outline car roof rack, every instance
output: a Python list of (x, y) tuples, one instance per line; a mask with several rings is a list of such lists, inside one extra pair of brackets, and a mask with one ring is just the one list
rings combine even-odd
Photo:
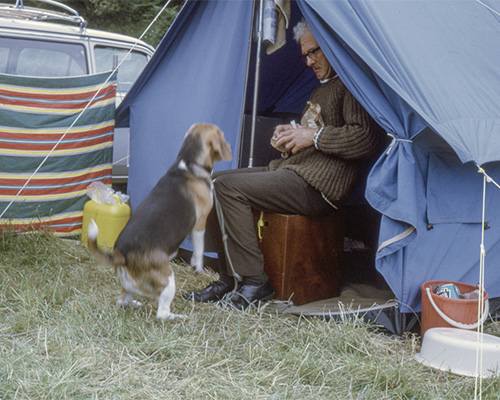
[(37, 0), (35, 1), (43, 3), (63, 9), (65, 12), (56, 11), (33, 7), (25, 7), (22, 0), (16, 0), (15, 4), (0, 3), (0, 17), (12, 18), (17, 19), (36, 21), (43, 21), (54, 20), (78, 24), (83, 31), (87, 26), (87, 21), (74, 9), (66, 5), (54, 0)]

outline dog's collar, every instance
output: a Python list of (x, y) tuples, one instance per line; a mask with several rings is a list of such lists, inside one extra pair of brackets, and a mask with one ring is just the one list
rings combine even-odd
[(182, 159), (181, 159), (178, 164), (178, 168), (186, 171), (189, 172), (198, 177), (206, 178), (210, 180), (211, 178), (211, 170), (203, 166), (196, 163), (191, 162), (187, 163)]

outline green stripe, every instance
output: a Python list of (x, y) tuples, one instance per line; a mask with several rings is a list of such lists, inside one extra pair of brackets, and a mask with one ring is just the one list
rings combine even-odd
[[(67, 88), (71, 89), (80, 87), (84, 88), (85, 87), (103, 84), (107, 80), (110, 75), (111, 71), (98, 74), (76, 77), (52, 78), (45, 78), (28, 77), (0, 74), (0, 83), (14, 85), (37, 88), (62, 89)], [(116, 71), (108, 82), (116, 82)]]
[[(42, 218), (63, 213), (82, 211), (85, 203), (91, 199), (86, 195), (69, 199), (33, 203), (23, 202), (14, 202), (3, 216), (2, 219), (21, 218)], [(0, 215), (10, 203), (7, 202), (0, 202)]]
[[(75, 171), (103, 164), (111, 164), (113, 152), (112, 148), (105, 148), (100, 150), (88, 153), (56, 157), (49, 157), (39, 171), (40, 173), (47, 172)], [(40, 157), (26, 157), (4, 156), (0, 156), (0, 171), (8, 173), (34, 172), (44, 159)]]
[[(8, 127), (32, 129), (52, 127), (57, 128), (71, 126), (77, 118), (78, 120), (75, 124), (76, 127), (103, 123), (114, 119), (115, 107), (115, 102), (109, 104), (98, 108), (87, 109), (84, 113), (79, 112), (74, 114), (35, 114), (22, 111), (0, 110), (1, 116), (0, 125)], [(79, 114), (81, 115), (78, 119)]]

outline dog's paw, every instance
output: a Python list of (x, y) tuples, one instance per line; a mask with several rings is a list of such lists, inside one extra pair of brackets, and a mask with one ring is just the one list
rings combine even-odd
[(190, 265), (193, 269), (195, 273), (200, 274), (203, 272), (203, 264), (202, 259), (201, 259), (197, 257), (192, 257), (190, 263)]
[(197, 273), (201, 273), (203, 270), (203, 257), (193, 256), (190, 261), (190, 265), (194, 270)]
[(141, 307), (143, 303), (137, 300), (132, 300), (129, 306), (135, 308)]
[(160, 315), (158, 312), (157, 317), (158, 319), (163, 320), (167, 320), (182, 319), (184, 320), (189, 318), (187, 315), (170, 313), (167, 313), (163, 315)]
[(199, 265), (197, 266), (192, 266), (193, 270), (196, 274), (201, 274), (203, 271), (203, 266)]
[(132, 300), (119, 298), (117, 301), (117, 305), (125, 308), (128, 307), (138, 308), (138, 307), (142, 306), (142, 302), (141, 302), (137, 300)]

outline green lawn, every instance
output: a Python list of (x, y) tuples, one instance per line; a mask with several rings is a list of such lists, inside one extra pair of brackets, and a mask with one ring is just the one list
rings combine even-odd
[[(188, 315), (188, 319), (162, 322), (155, 318), (156, 304), (146, 299), (140, 309), (121, 309), (115, 305), (120, 288), (112, 269), (98, 265), (78, 240), (57, 239), (47, 234), (15, 236), (4, 234), (0, 238), (0, 399), (312, 399), (474, 399), (476, 379), (430, 369), (414, 361), (413, 355), (419, 351), (420, 337), (409, 334), (403, 337), (393, 337), (359, 320), (338, 322), (280, 314), (267, 307), (249, 311), (228, 311), (218, 306), (184, 301), (179, 294), (202, 287), (214, 278), (213, 272), (197, 277), (185, 265), (175, 264), (178, 295), (173, 302), (173, 312)], [(482, 399), (500, 399), (500, 379), (486, 379), (476, 382), (482, 386)], [(500, 323), (487, 323), (485, 330), (500, 337)]]

